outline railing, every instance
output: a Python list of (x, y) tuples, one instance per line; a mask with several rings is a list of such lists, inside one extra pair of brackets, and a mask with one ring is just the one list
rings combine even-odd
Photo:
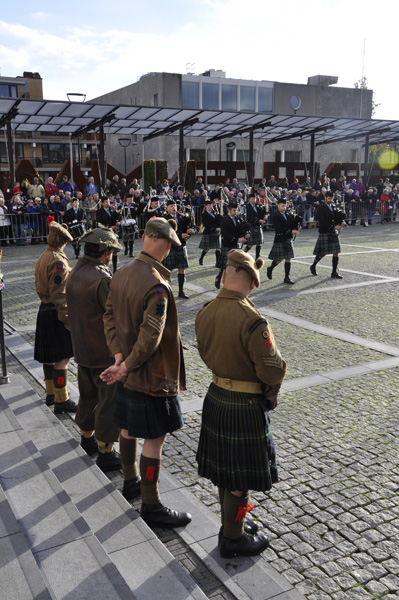
[[(21, 214), (7, 213), (0, 216), (0, 242), (2, 247), (11, 243), (24, 246), (29, 240), (32, 245), (45, 241), (48, 234), (47, 215), (39, 213), (25, 213)], [(396, 221), (397, 211), (399, 202), (387, 203), (377, 203), (373, 205), (369, 205), (364, 202), (348, 202), (339, 207), (346, 213), (346, 225), (362, 225), (366, 226), (378, 223), (387, 223)], [(303, 217), (303, 228), (317, 220), (317, 208), (308, 204), (298, 204), (287, 209), (296, 211), (296, 215)], [(276, 205), (267, 205), (267, 220), (263, 229), (273, 229), (274, 216), (278, 210)], [(193, 228), (197, 234), (200, 230), (203, 207), (199, 206), (192, 207), (194, 219)], [(97, 226), (95, 209), (87, 209), (85, 213), (85, 228), (93, 228)], [(141, 236), (144, 231), (146, 222), (145, 215), (141, 214), (137, 221), (137, 234)], [(56, 221), (62, 223), (64, 217), (58, 212), (51, 212)], [(243, 220), (245, 220), (245, 209), (241, 211)], [(119, 233), (122, 238), (123, 232), (122, 226)], [(79, 229), (80, 234), (84, 231)]]

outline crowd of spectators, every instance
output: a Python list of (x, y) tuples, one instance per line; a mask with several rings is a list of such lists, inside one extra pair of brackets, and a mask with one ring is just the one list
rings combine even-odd
[[(138, 218), (150, 205), (150, 195), (141, 189), (138, 180), (134, 179), (128, 184), (125, 178), (114, 177), (110, 182), (106, 195), (100, 196), (99, 188), (93, 177), (89, 178), (84, 190), (77, 190), (65, 174), (58, 186), (51, 176), (44, 185), (36, 176), (31, 183), (26, 181), (16, 182), (11, 200), (6, 200), (0, 190), (0, 242), (3, 247), (13, 243), (24, 246), (28, 236), (33, 244), (46, 243), (48, 229), (47, 218), (51, 215), (58, 222), (63, 221), (65, 213), (73, 208), (72, 199), (78, 199), (78, 208), (84, 210), (86, 227), (95, 227), (97, 223), (97, 211), (103, 207), (103, 201), (108, 200), (108, 211), (120, 213), (127, 200), (134, 206)], [(398, 188), (391, 183), (389, 178), (381, 179), (375, 187), (366, 187), (361, 178), (348, 181), (343, 174), (338, 180), (324, 175), (313, 183), (308, 176), (301, 182), (296, 178), (290, 183), (287, 178), (279, 181), (272, 175), (269, 180), (264, 179), (256, 186), (257, 202), (266, 206), (269, 217), (268, 226), (272, 225), (274, 207), (279, 197), (286, 197), (288, 205), (303, 218), (303, 229), (316, 218), (316, 211), (328, 190), (334, 192), (335, 203), (347, 214), (347, 225), (354, 226), (358, 223), (366, 227), (372, 225), (376, 216), (381, 224), (396, 220), (399, 198)], [(187, 192), (178, 182), (158, 181), (151, 195), (156, 194), (162, 204), (163, 199), (175, 198), (178, 204), (192, 207), (196, 225), (200, 224), (205, 202), (209, 197), (213, 202), (226, 205), (234, 199), (241, 208), (245, 206), (250, 189), (241, 186), (237, 179), (226, 179), (212, 188), (204, 184), (202, 177), (197, 178), (192, 190)]]

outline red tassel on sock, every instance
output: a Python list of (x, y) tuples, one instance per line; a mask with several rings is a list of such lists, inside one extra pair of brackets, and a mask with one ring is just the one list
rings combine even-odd
[(252, 511), (254, 507), (254, 505), (250, 503), (247, 503), (249, 504), (239, 506), (237, 512), (237, 514), (235, 520), (236, 522), (244, 520), (248, 512)]
[(154, 466), (148, 466), (146, 470), (145, 480), (148, 481), (153, 481), (154, 478), (155, 468)]
[(59, 376), (58, 378), (57, 376), (57, 386), (62, 387), (64, 387), (65, 382), (65, 378), (63, 376)]

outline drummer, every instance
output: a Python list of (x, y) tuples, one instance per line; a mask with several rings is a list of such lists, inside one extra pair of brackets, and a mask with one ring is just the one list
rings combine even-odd
[(133, 195), (129, 193), (126, 197), (126, 201), (123, 206), (121, 212), (122, 219), (121, 222), (123, 241), (125, 250), (124, 254), (126, 257), (129, 251), (129, 257), (133, 257), (133, 249), (135, 234), (137, 229), (138, 209), (138, 205), (133, 202)]
[(85, 214), (83, 209), (79, 207), (79, 201), (76, 197), (71, 200), (72, 207), (66, 211), (63, 218), (63, 222), (68, 225), (69, 231), (73, 238), (72, 244), (74, 248), (76, 258), (79, 258), (80, 250), (81, 247), (80, 242), (80, 237), (84, 234), (86, 230), (85, 223)]

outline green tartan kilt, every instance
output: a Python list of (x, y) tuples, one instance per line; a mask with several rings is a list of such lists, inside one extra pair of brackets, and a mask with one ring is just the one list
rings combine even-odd
[(199, 245), (199, 248), (203, 250), (207, 251), (215, 249), (216, 250), (221, 248), (221, 239), (220, 234), (215, 234), (209, 235), (203, 234)]
[(164, 259), (163, 264), (165, 267), (171, 271), (174, 269), (184, 269), (189, 267), (188, 260), (187, 250), (186, 246), (180, 246), (180, 247), (172, 245), (169, 255)]
[(314, 249), (313, 254), (317, 256), (323, 256), (329, 254), (336, 254), (340, 253), (340, 246), (338, 233), (336, 231), (328, 233), (319, 233), (316, 244)]
[(204, 401), (200, 437), (196, 458), (199, 475), (212, 481), (215, 486), (234, 491), (256, 490), (261, 491), (269, 490), (278, 479), (276, 459), (268, 414), (264, 412), (263, 395), (227, 391), (211, 383)]
[(263, 230), (262, 230), (261, 226), (257, 226), (250, 229), (250, 236), (246, 243), (246, 244), (250, 246), (263, 244), (264, 240)]
[(221, 249), (217, 264), (217, 267), (222, 270), (225, 270), (227, 266), (227, 260), (229, 251), (233, 248), (227, 248), (222, 246)]
[(268, 258), (272, 260), (281, 260), (294, 258), (294, 253), (293, 244), (291, 240), (279, 243), (274, 243), (269, 254)]

